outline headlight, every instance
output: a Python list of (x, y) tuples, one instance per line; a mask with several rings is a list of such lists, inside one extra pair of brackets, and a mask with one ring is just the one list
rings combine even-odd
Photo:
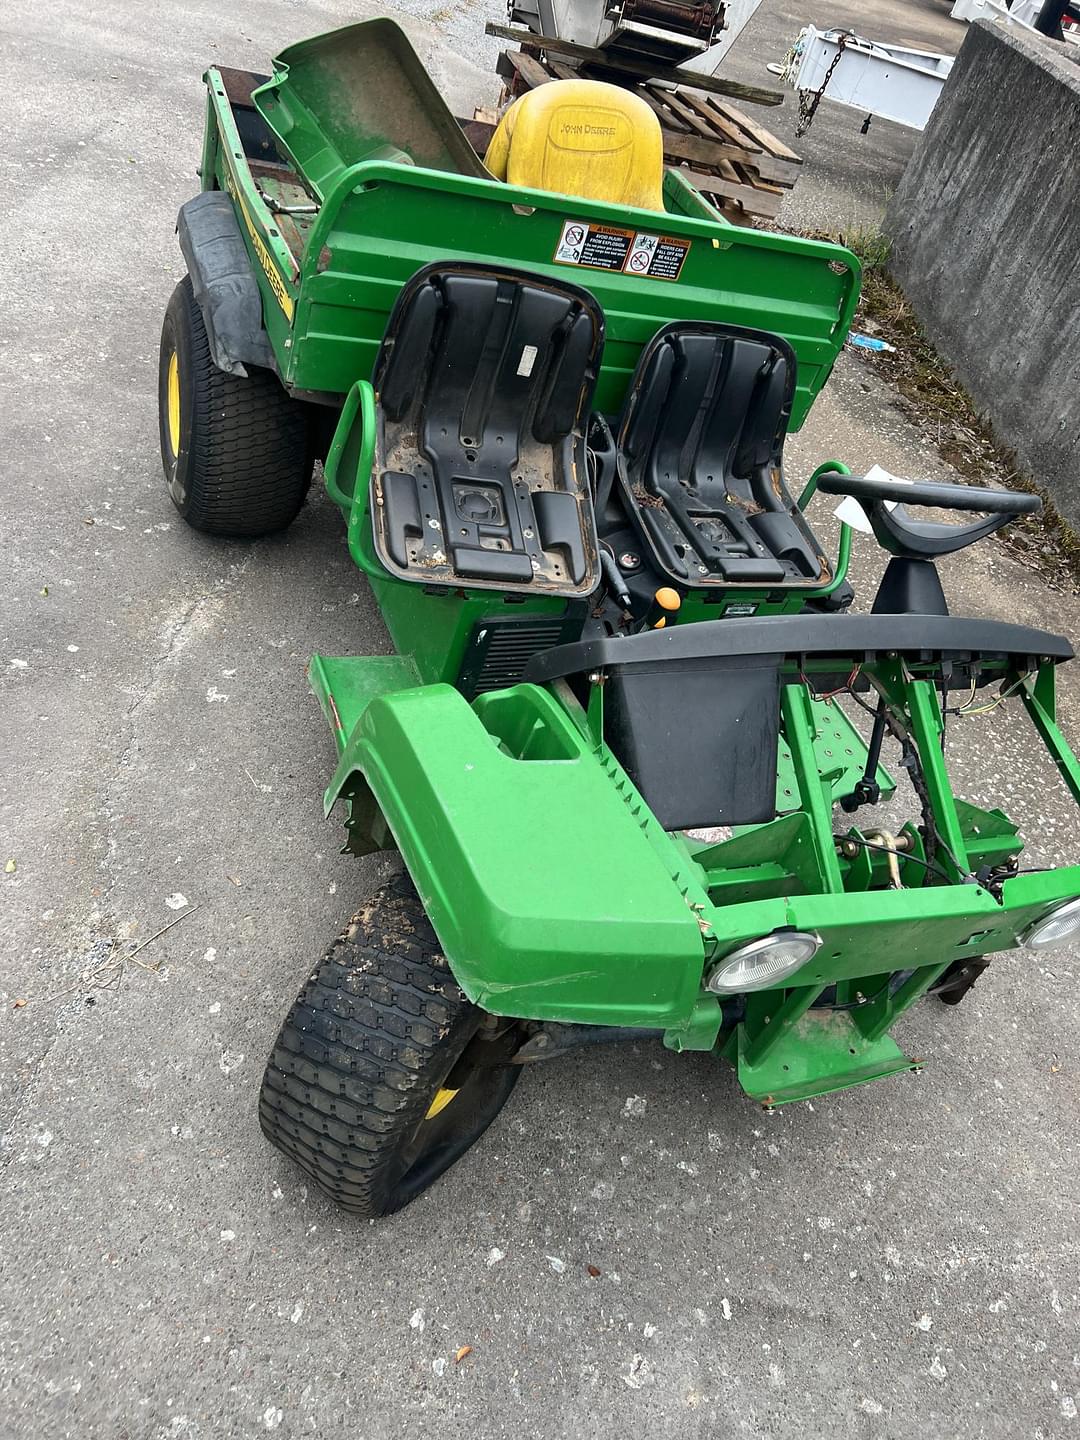
[(1018, 937), (1020, 945), (1033, 950), (1049, 949), (1069, 942), (1080, 932), (1080, 898), (1074, 898), (1058, 907), (1032, 924)]
[[(723, 958), (706, 977), (706, 989), (716, 994), (732, 994), (768, 988), (785, 979), (813, 958), (822, 944), (821, 937), (815, 933), (790, 930), (777, 932), (747, 944)], [(1080, 908), (1075, 923), (1080, 927)]]

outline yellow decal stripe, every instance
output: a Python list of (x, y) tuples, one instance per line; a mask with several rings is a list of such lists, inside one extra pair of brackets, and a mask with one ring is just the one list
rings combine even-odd
[(243, 197), (240, 193), (230, 167), (226, 166), (227, 188), (239, 207), (257, 256), (281, 309), (291, 324), (294, 314), (294, 304), (269, 250), (256, 228)]

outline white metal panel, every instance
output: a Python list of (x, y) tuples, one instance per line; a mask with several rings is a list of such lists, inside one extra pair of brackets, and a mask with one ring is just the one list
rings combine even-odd
[[(950, 17), (969, 22), (981, 18), (1001, 20), (1010, 25), (1016, 25), (1035, 32), (1035, 22), (1042, 8), (1043, 0), (1012, 0), (1011, 7), (1007, 0), (955, 0)], [(1080, 31), (1065, 25), (1063, 33), (1066, 41), (1080, 45)]]
[(1007, 0), (956, 0), (950, 13), (951, 17), (968, 22), (981, 18), (991, 18), (1001, 17), (1011, 22), (1018, 22), (1025, 27), (1034, 28), (1034, 22), (1042, 7), (1043, 0), (1012, 0), (1011, 7)]
[[(849, 37), (829, 82), (823, 98), (919, 130), (924, 129), (953, 64), (954, 57)], [(792, 82), (799, 91), (814, 92), (821, 87), (840, 48), (840, 31), (819, 32), (811, 25), (800, 35), (801, 57)]]
[(605, 0), (550, 0), (554, 23), (553, 36), (595, 48), (599, 44), (602, 31), (605, 33), (610, 30), (610, 25), (605, 25)]

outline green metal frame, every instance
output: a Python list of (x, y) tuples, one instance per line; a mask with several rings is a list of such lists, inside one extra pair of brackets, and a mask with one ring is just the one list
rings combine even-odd
[[(388, 575), (375, 554), (369, 508), (376, 429), (376, 397), (370, 381), (358, 380), (348, 392), (323, 470), (327, 492), (346, 520), (349, 553), (370, 582), (398, 653), (410, 657), (424, 683), (456, 682), (464, 653), (474, 627), (501, 608), (507, 613), (557, 616), (566, 612), (566, 601), (554, 597), (502, 600), (497, 593), (464, 590), (442, 593), (420, 593), (414, 584)], [(846, 579), (851, 550), (851, 529), (842, 523), (837, 562), (831, 579), (824, 585), (782, 591), (735, 588), (719, 597), (704, 590), (691, 590), (684, 599), (680, 617), (681, 624), (718, 619), (732, 606), (758, 614), (798, 613), (809, 600), (830, 596)], [(849, 472), (841, 461), (827, 461), (818, 466), (804, 490), (800, 505), (814, 495), (819, 475), (830, 471)]]
[[(370, 376), (391, 307), (403, 283), (426, 263), (450, 259), (511, 265), (588, 285), (607, 316), (607, 338), (595, 405), (606, 413), (617, 412), (641, 348), (663, 323), (679, 319), (707, 319), (774, 329), (794, 345), (799, 374), (790, 427), (797, 430), (830, 373), (854, 316), (861, 271), (856, 255), (836, 244), (733, 227), (708, 206), (681, 175), (669, 171), (664, 182), (665, 213), (636, 210), (509, 185), (491, 178), (369, 158), (389, 146), (408, 152), (408, 130), (396, 142), (381, 111), (347, 117), (357, 131), (346, 144), (340, 115), (330, 144), (303, 101), (288, 92), (289, 58), (319, 39), (286, 52), (275, 63), (275, 79), (255, 94), (269, 123), (281, 125), (283, 145), (309, 158), (314, 179), (327, 190), (313, 221), (305, 221), (306, 244), (299, 260), (293, 256), (251, 174), (220, 71), (207, 70), (208, 112), (200, 173), (203, 187), (228, 190), (234, 200), (264, 302), (264, 319), (283, 383), (296, 391), (344, 398), (357, 379)], [(675, 282), (557, 264), (553, 259), (565, 221), (582, 220), (668, 235), (690, 243), (681, 275)], [(394, 25), (379, 20), (366, 25), (372, 44), (385, 45)], [(366, 156), (353, 165), (342, 162), (344, 152)]]
[[(810, 696), (813, 678), (789, 669), (782, 691), (782, 731), (796, 794), (776, 821), (738, 828), (730, 839), (709, 845), (663, 831), (602, 738), (603, 686), (595, 684), (583, 709), (564, 686), (520, 685), (467, 702), (451, 685), (418, 685), (416, 668), (398, 657), (377, 660), (316, 658), (311, 677), (331, 721), (341, 757), (324, 802), (348, 801), (353, 848), (392, 844), (401, 850), (459, 982), (471, 999), (494, 1013), (533, 1019), (661, 1027), (671, 1049), (711, 1048), (719, 1041), (749, 1095), (773, 1106), (914, 1067), (886, 1033), (953, 963), (1015, 947), (1023, 931), (1050, 908), (1080, 892), (1080, 867), (1018, 874), (1004, 881), (1000, 900), (970, 873), (1019, 855), (1024, 842), (1000, 812), (982, 810), (952, 796), (941, 755), (935, 693), (929, 679), (887, 660), (866, 668), (916, 738), (937, 828), (967, 875), (948, 884), (926, 868), (921, 838), (910, 824), (911, 850), (898, 861), (904, 889), (889, 889), (887, 856), (867, 852), (850, 861), (838, 853), (832, 808), (866, 758), (851, 722), (838, 732), (851, 741), (846, 770), (826, 758), (840, 724), (836, 705)], [(706, 965), (749, 941), (787, 926), (822, 936), (820, 952), (782, 987), (749, 995), (739, 1021), (727, 1025), (719, 1000), (700, 989)], [(1057, 734), (1047, 665), (1017, 691), (1045, 734)], [(1063, 740), (1050, 747), (1075, 794), (1080, 795), (1080, 768)], [(826, 988), (848, 1009), (814, 1010)], [(1002, 670), (1002, 685), (1018, 685), (1021, 678)]]
[(376, 18), (293, 44), (274, 58), (274, 76), (252, 91), (252, 103), (276, 135), (282, 153), (290, 158), (313, 193), (322, 199), (333, 191), (350, 166), (369, 159), (393, 159), (439, 170), (486, 177), (486, 171), (401, 28), (388, 18)]
[[(505, 601), (490, 592), (464, 591), (420, 598), (413, 587), (388, 576), (373, 554), (366, 506), (374, 432), (374, 398), (368, 380), (390, 309), (402, 284), (425, 262), (452, 259), (509, 264), (586, 284), (606, 311), (607, 333), (596, 407), (615, 412), (642, 346), (664, 322), (681, 318), (708, 318), (776, 330), (791, 342), (800, 363), (791, 428), (797, 428), (827, 378), (846, 337), (858, 298), (860, 267), (856, 256), (839, 245), (737, 228), (722, 220), (683, 177), (669, 171), (663, 184), (667, 214), (632, 211), (442, 170), (374, 161), (342, 165), (340, 135), (331, 161), (317, 159), (329, 187), (297, 262), (252, 178), (221, 74), (213, 68), (206, 73), (208, 109), (200, 174), (204, 188), (222, 188), (232, 196), (263, 300), (264, 321), (284, 384), (295, 392), (339, 399), (342, 409), (325, 470), (328, 492), (347, 518), (350, 552), (370, 581), (398, 652), (410, 656), (424, 682), (455, 681), (473, 629), (506, 603), (516, 615), (561, 616), (567, 602), (551, 598)], [(680, 280), (674, 283), (555, 265), (552, 259), (564, 221), (577, 218), (633, 226), (686, 238), (691, 246)], [(693, 590), (685, 599), (683, 622), (719, 618), (731, 604), (758, 614), (795, 613), (809, 600), (832, 592), (845, 577), (851, 538), (845, 526), (836, 570), (826, 585), (786, 591), (739, 590), (726, 599)], [(267, 101), (288, 110), (286, 142), (305, 153), (322, 156), (321, 126), (286, 88), (291, 57), (326, 40), (320, 38), (275, 60), (275, 77), (256, 97), (273, 124)], [(374, 111), (353, 141), (355, 154), (390, 143), (384, 114)], [(397, 28), (380, 20), (364, 28), (380, 46)]]
[(298, 265), (253, 180), (221, 74), (213, 68), (204, 75), (208, 93), (207, 116), (199, 175), (203, 189), (222, 189), (232, 197), (242, 235), (263, 300), (263, 322), (278, 361), (279, 373), (284, 373), (292, 341), (300, 274)]
[[(664, 322), (695, 318), (757, 327), (767, 315), (770, 328), (789, 339), (798, 357), (798, 384), (790, 427), (797, 430), (828, 377), (850, 325), (859, 291), (860, 263), (850, 251), (827, 243), (743, 229), (681, 213), (656, 214), (417, 167), (365, 162), (347, 171), (323, 206), (311, 230), (300, 268), (300, 295), (294, 344), (285, 360), (283, 379), (300, 388), (345, 392), (357, 376), (370, 376), (392, 303), (404, 282), (424, 264), (450, 259), (515, 266), (544, 275), (585, 284), (603, 308), (607, 321), (603, 364), (595, 398), (597, 409), (616, 413), (642, 347)], [(552, 262), (565, 221), (576, 219), (668, 234), (691, 242), (679, 281), (639, 280), (617, 272), (581, 269)], [(685, 182), (671, 177), (665, 193), (680, 196)]]

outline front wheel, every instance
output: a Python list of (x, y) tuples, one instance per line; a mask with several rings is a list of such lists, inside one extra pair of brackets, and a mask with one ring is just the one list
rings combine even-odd
[(978, 956), (955, 962), (932, 989), (931, 993), (944, 1003), (953, 1006), (960, 1004), (980, 976), (990, 966), (990, 956)]
[(303, 987), (278, 1036), (263, 1078), (259, 1110), (262, 1130), (271, 1143), (296, 1162), (327, 1196), (358, 1217), (373, 1218), (397, 1211), (432, 1185), (480, 1136), (502, 1108), (520, 1074), (520, 1066), (505, 1063), (519, 1039), (515, 1029), (471, 1005), (454, 980), (421, 903), (407, 877), (402, 876), (381, 889), (347, 927)]
[(192, 528), (217, 536), (253, 538), (286, 528), (301, 508), (310, 483), (313, 462), (307, 406), (288, 395), (273, 372), (252, 368), (247, 376), (228, 375), (214, 364), (203, 319), (189, 276), (175, 287), (163, 323), (159, 362), (159, 435), (165, 478), (174, 504)]

